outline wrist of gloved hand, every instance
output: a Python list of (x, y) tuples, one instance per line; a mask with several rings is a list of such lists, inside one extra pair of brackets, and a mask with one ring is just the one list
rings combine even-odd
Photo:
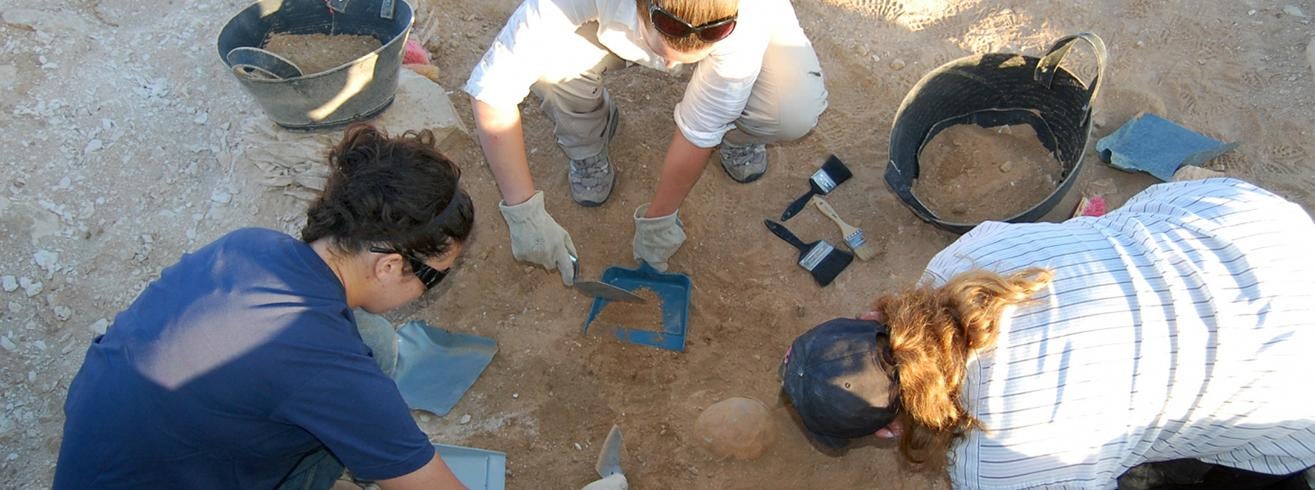
[(650, 218), (643, 217), (650, 204), (645, 204), (636, 209), (634, 216), (636, 230), (633, 245), (634, 256), (636, 260), (645, 262), (659, 271), (666, 271), (668, 267), (668, 260), (676, 252), (686, 239), (682, 223), (678, 217), (678, 211), (666, 216)]
[(499, 207), (510, 231), (513, 255), (517, 260), (536, 264), (547, 269), (557, 268), (561, 274), (563, 283), (569, 286), (573, 284), (574, 270), (570, 257), (577, 254), (570, 235), (545, 211), (543, 191), (536, 191), (532, 197), (523, 203), (509, 206), (504, 202), (499, 202)]

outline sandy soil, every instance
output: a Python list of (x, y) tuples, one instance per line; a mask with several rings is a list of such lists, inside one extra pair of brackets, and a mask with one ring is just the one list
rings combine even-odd
[(1041, 202), (1053, 192), (1062, 177), (1062, 166), (1037, 138), (1036, 130), (1025, 124), (985, 128), (972, 124), (961, 124), (942, 130), (925, 145), (918, 158), (919, 178), (914, 181), (913, 193), (936, 215), (957, 223), (975, 223), (985, 220), (1003, 220), (1018, 215)]
[[(690, 239), (670, 264), (694, 279), (690, 342), (685, 353), (672, 353), (580, 335), (589, 301), (555, 276), (512, 261), (491, 175), (473, 145), (453, 148), (477, 204), (477, 237), (442, 293), (392, 315), (392, 319), (423, 318), (443, 327), (495, 337), (502, 348), (490, 367), (449, 417), (418, 416), (433, 440), (507, 451), (512, 488), (577, 488), (590, 480), (597, 447), (615, 422), (625, 430), (628, 457), (624, 462), (635, 488), (944, 488), (941, 478), (910, 473), (887, 448), (870, 442), (837, 456), (810, 447), (777, 399), (776, 365), (792, 337), (828, 318), (862, 312), (874, 295), (910, 283), (933, 254), (955, 238), (913, 218), (882, 182), (891, 119), (904, 95), (924, 73), (946, 61), (972, 53), (1006, 51), (1039, 54), (1055, 38), (1074, 31), (1095, 30), (1109, 43), (1111, 59), (1097, 115), (1097, 137), (1107, 134), (1133, 114), (1146, 108), (1208, 134), (1243, 145), (1210, 165), (1261, 184), (1308, 207), (1315, 205), (1314, 81), (1307, 57), (1315, 5), (1311, 0), (1214, 2), (1110, 0), (1056, 4), (1039, 0), (798, 0), (795, 7), (821, 58), (832, 98), (817, 130), (800, 141), (770, 148), (771, 169), (760, 182), (735, 184), (712, 162), (681, 212)], [(183, 253), (241, 225), (297, 230), (304, 205), (289, 176), (255, 163), (260, 135), (275, 131), (218, 61), (213, 45), (218, 28), (246, 1), (143, 2), (132, 0), (59, 0), (38, 4), (0, 0), (0, 116), (3, 180), (0, 184), (0, 277), (0, 364), (0, 479), (6, 487), (47, 487), (60, 441), (63, 397), (89, 340), (155, 276)], [(574, 206), (567, 195), (563, 156), (553, 143), (550, 124), (533, 100), (524, 105), (532, 171), (555, 217), (572, 232), (584, 264), (630, 264), (631, 212), (651, 196), (683, 83), (664, 74), (634, 68), (607, 77), (624, 118), (612, 151), (620, 176), (613, 198), (599, 209)], [(830, 288), (819, 289), (795, 263), (796, 250), (768, 235), (761, 225), (806, 188), (806, 179), (830, 152), (844, 159), (856, 175), (827, 199), (884, 251), (876, 261), (853, 263)], [(457, 91), (517, 1), (419, 0), (416, 36), (425, 41), (468, 127), (469, 102)], [(703, 407), (735, 395), (766, 402), (781, 430), (776, 444), (755, 462), (719, 461), (698, 447), (691, 427)], [(1090, 151), (1076, 188), (1049, 218), (1068, 214), (1081, 192), (1103, 192), (1115, 207), (1154, 180), (1108, 169)], [(834, 224), (806, 210), (789, 225), (805, 239), (840, 242)], [(1082, 55), (1067, 62), (1084, 71)]]
[(299, 67), (304, 74), (315, 74), (334, 68), (365, 55), (381, 47), (380, 41), (372, 36), (364, 35), (354, 35), (298, 34), (277, 33), (269, 35), (263, 48), (284, 57)]

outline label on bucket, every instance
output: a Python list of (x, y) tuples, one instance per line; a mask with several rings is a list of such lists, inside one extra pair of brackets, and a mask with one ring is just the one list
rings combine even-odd
[(814, 270), (834, 249), (828, 242), (822, 241), (817, 244), (799, 261), (799, 265), (810, 272)]

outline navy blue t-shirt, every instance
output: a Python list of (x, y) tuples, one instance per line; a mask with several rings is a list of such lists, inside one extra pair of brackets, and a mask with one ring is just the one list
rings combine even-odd
[(54, 488), (95, 488), (110, 487), (216, 489), (273, 488), (307, 454), (325, 446), (357, 476), (371, 481), (401, 476), (422, 467), (433, 457), (434, 448), (416, 425), (394, 382), (380, 370), (358, 333), (340, 281), (310, 246), (292, 237), (272, 230), (244, 229), (230, 233), (167, 268), (89, 348), (83, 366), (71, 384), (65, 407), (66, 420)]

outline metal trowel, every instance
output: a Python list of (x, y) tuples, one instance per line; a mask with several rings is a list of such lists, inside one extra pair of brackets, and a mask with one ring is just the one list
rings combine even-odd
[(587, 485), (581, 490), (628, 490), (628, 482), (623, 473), (620, 462), (623, 445), (620, 427), (613, 425), (608, 436), (602, 446), (595, 468), (601, 479)]
[(572, 254), (571, 259), (573, 267), (574, 283), (575, 288), (588, 295), (595, 298), (601, 298), (610, 301), (617, 301), (635, 303), (647, 303), (645, 299), (629, 291), (605, 282), (588, 280), (581, 280), (579, 274), (579, 265), (577, 257)]

